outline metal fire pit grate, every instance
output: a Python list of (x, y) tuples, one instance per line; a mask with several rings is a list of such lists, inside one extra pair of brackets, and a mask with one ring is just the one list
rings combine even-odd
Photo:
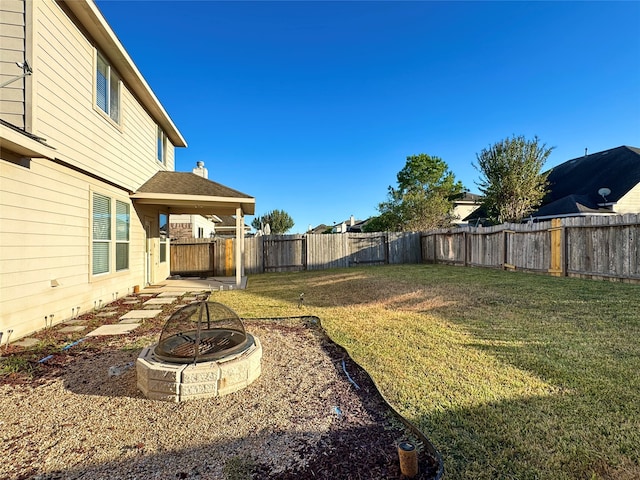
[(225, 305), (207, 300), (185, 306), (173, 314), (166, 322), (157, 345), (154, 350), (155, 356), (161, 360), (172, 363), (193, 363), (216, 360), (239, 352), (248, 345), (248, 336), (238, 315)]

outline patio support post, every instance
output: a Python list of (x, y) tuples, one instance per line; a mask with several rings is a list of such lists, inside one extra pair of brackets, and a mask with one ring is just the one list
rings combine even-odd
[(241, 287), (242, 262), (243, 258), (244, 243), (243, 226), (243, 219), (242, 210), (239, 206), (236, 210), (236, 237), (235, 260), (235, 268), (236, 286)]

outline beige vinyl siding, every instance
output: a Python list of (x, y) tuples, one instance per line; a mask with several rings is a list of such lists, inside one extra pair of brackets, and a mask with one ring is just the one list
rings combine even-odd
[(640, 183), (639, 183), (618, 201), (614, 208), (615, 208), (616, 213), (622, 214), (629, 213), (640, 213)]
[(34, 79), (37, 83), (37, 101), (38, 111), (33, 133), (43, 137), (57, 149), (59, 158), (133, 191), (150, 178), (157, 170), (173, 168), (173, 147), (168, 148), (168, 162), (166, 168), (156, 161), (156, 123), (139, 103), (125, 84), (120, 85), (121, 119), (119, 125), (112, 121), (95, 105), (95, 72), (96, 50), (53, 0), (42, 0), (35, 3), (36, 43), (38, 74)]
[[(16, 64), (16, 62), (23, 62), (25, 58), (25, 4), (23, 0), (1, 0), (0, 5), (0, 84), (24, 73)], [(25, 128), (25, 79), (20, 79), (0, 89), (0, 118), (20, 128)]]
[[(142, 285), (144, 272), (144, 232), (139, 217), (131, 206), (130, 254), (128, 270), (95, 278), (90, 277), (90, 205), (92, 192), (99, 192), (129, 204), (128, 195), (120, 189), (109, 186), (46, 160), (31, 160), (29, 169), (3, 160), (0, 163), (0, 241), (2, 282), (0, 286), (0, 331), (13, 328), (15, 338), (44, 327), (44, 315), (55, 314), (55, 323), (71, 318), (73, 309), (89, 310), (100, 301), (105, 304), (125, 295), (136, 285)], [(61, 286), (51, 287), (52, 280), (58, 281)]]

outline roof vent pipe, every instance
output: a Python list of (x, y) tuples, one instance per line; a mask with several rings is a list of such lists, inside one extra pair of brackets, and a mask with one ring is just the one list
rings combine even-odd
[(584, 155), (586, 158), (587, 154), (588, 150), (589, 149), (585, 148), (585, 153)]

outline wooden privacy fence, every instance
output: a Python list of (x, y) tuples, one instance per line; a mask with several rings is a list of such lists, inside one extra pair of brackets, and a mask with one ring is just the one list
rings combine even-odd
[(555, 275), (613, 278), (636, 281), (640, 281), (640, 215), (630, 214), (621, 216), (597, 216), (555, 219), (551, 221), (527, 224), (506, 224), (490, 227), (464, 228), (453, 230), (440, 230), (423, 233), (421, 241), (422, 259), (426, 262), (543, 272)]
[[(640, 281), (640, 215), (631, 214), (622, 216), (605, 216), (557, 219), (551, 221), (527, 224), (507, 224), (491, 227), (468, 227), (427, 232), (276, 235), (244, 238), (244, 274), (323, 269), (366, 265), (436, 263), (542, 272), (556, 275), (596, 277)], [(171, 243), (171, 274), (230, 276), (235, 274), (235, 239), (230, 238), (192, 239)]]
[[(256, 273), (323, 269), (367, 265), (414, 263), (420, 263), (420, 232), (397, 233), (371, 233), (319, 234), (297, 235), (273, 235), (245, 238), (244, 251), (244, 261), (245, 273)], [(171, 274), (176, 275), (198, 275), (231, 276), (235, 273), (234, 238), (218, 238), (213, 240), (207, 239), (185, 239), (171, 242)]]

